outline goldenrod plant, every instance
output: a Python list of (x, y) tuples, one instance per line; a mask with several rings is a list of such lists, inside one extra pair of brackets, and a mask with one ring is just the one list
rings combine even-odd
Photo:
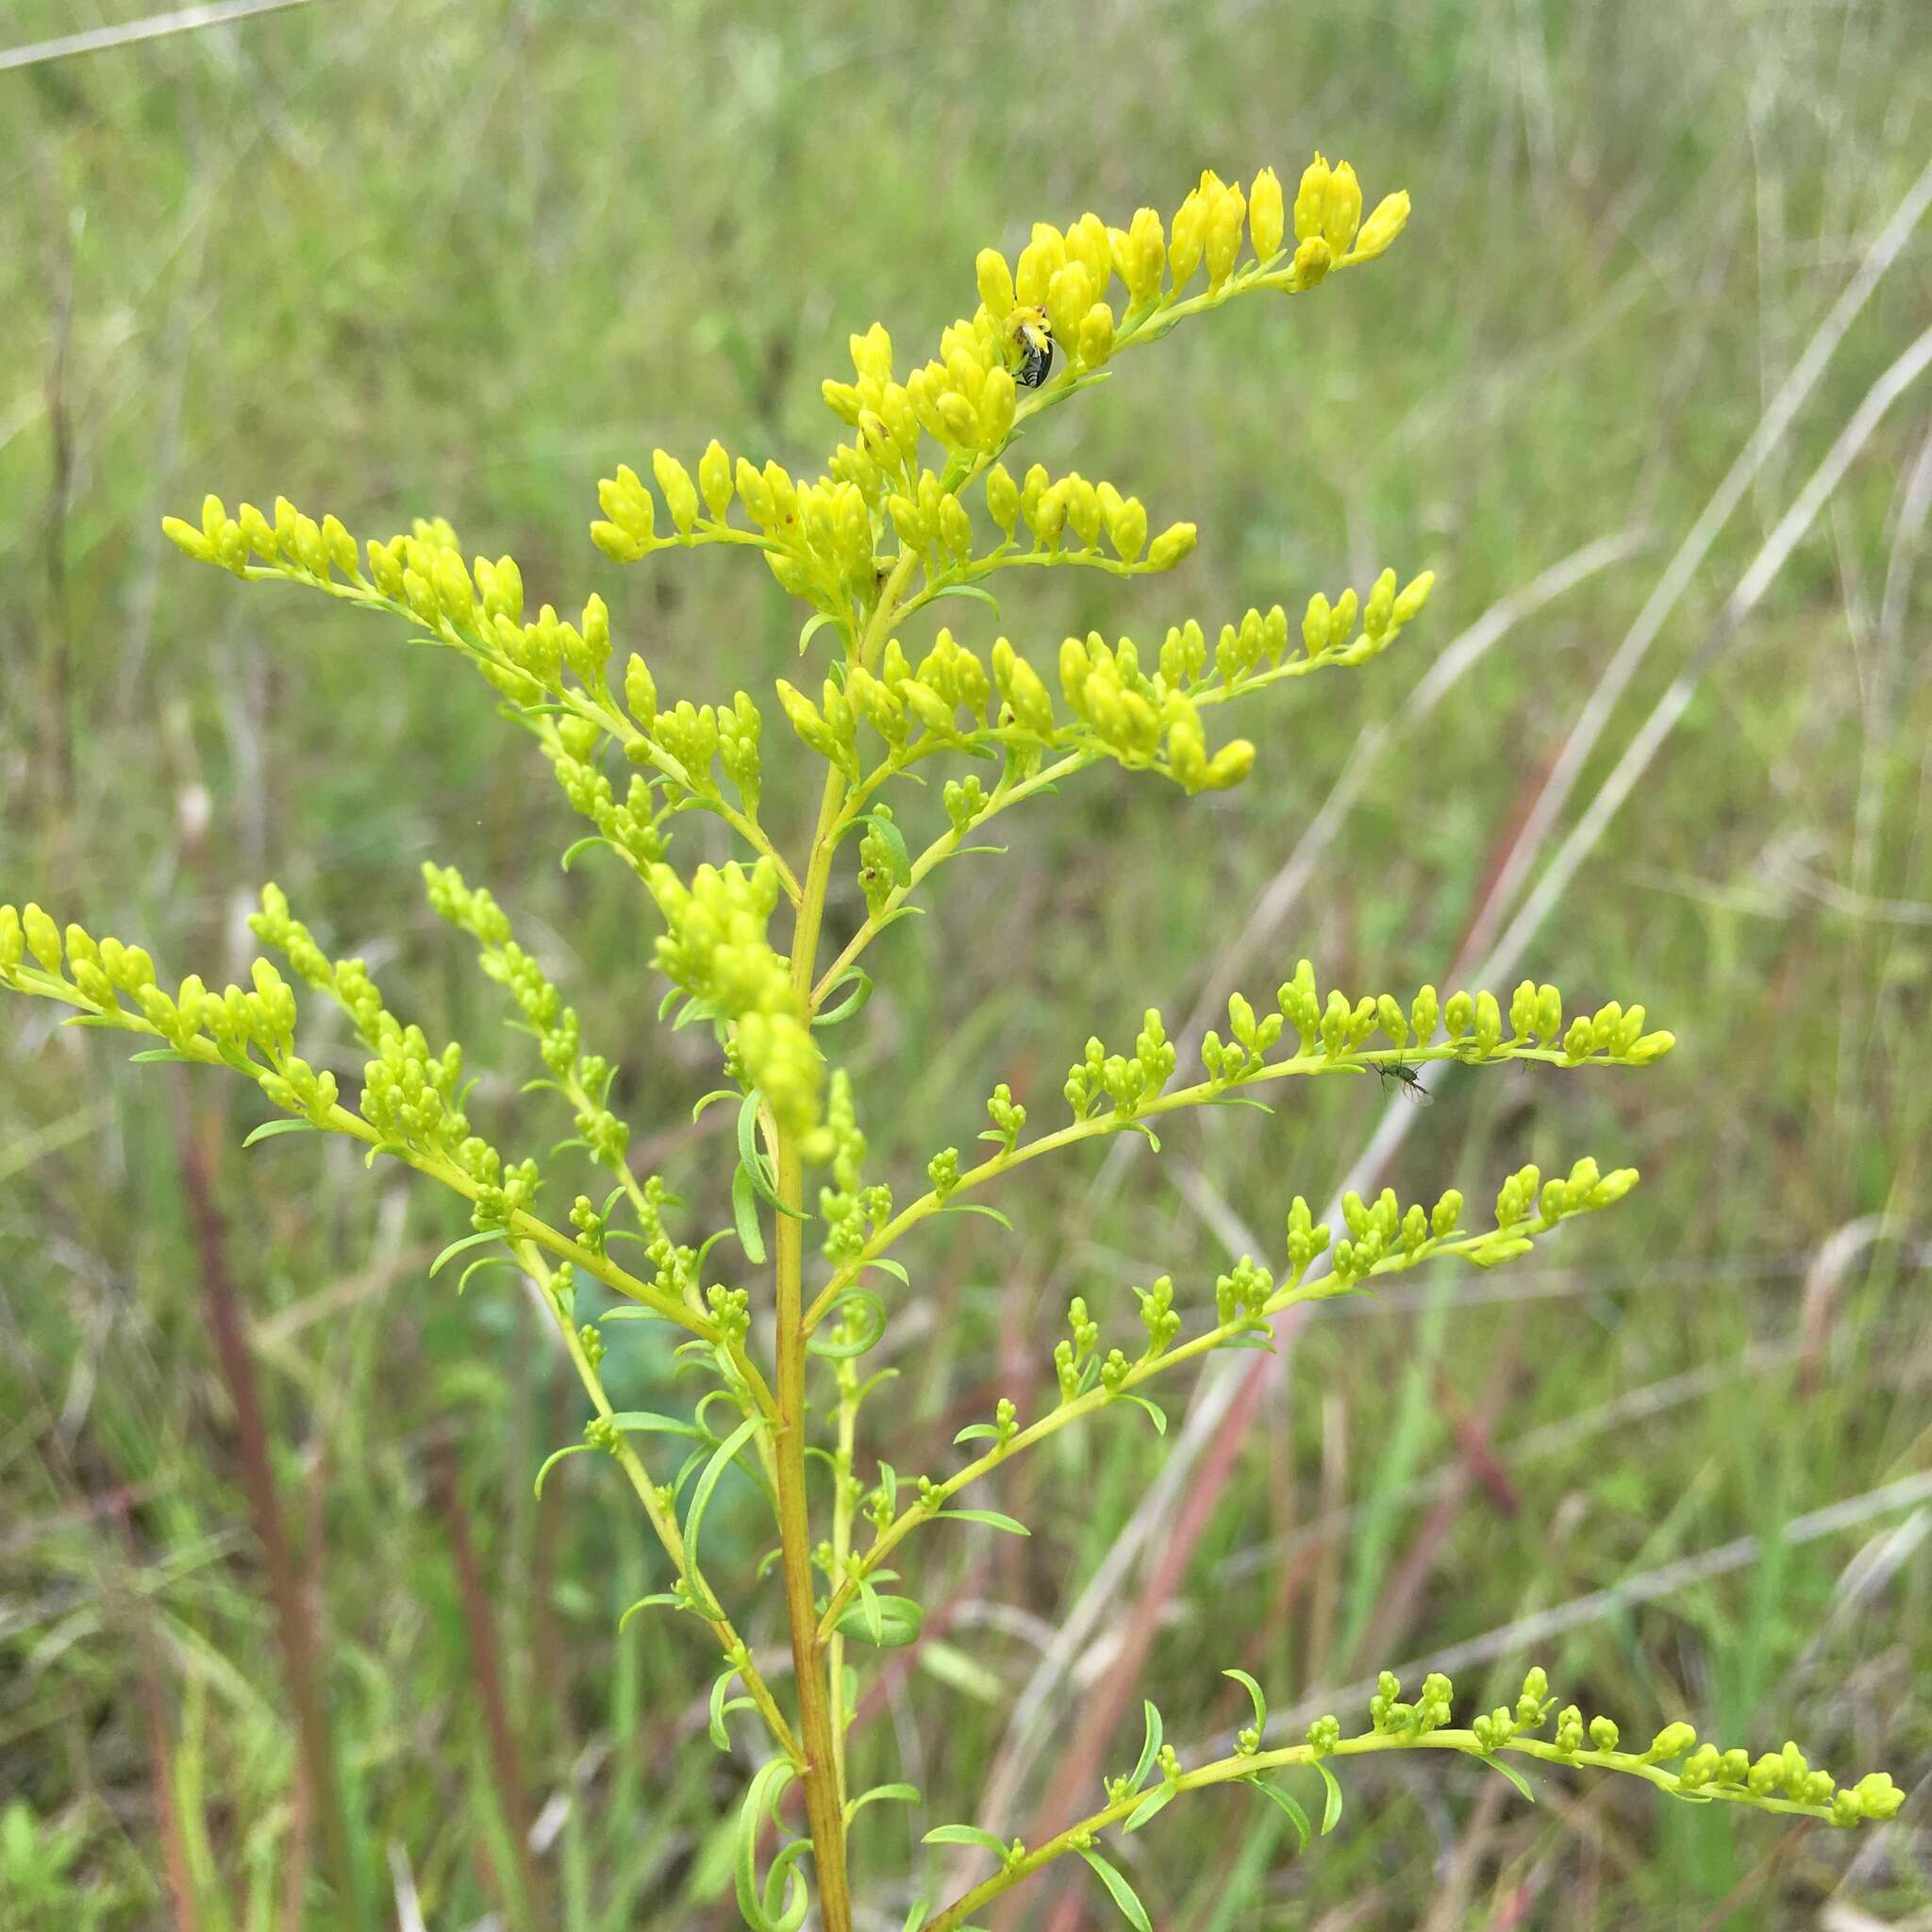
[[(751, 549), (806, 610), (797, 647), (813, 668), (708, 704), (662, 693), (643, 654), (619, 650), (605, 600), (530, 613), (514, 559), (466, 558), (446, 522), (360, 543), (336, 517), (206, 500), (199, 522), (165, 522), (183, 552), (247, 581), (295, 583), (393, 618), (406, 636), (458, 655), (491, 684), (591, 828), (563, 857), (614, 854), (656, 908), (661, 1021), (715, 1038), (720, 1083), (694, 1108), (731, 1108), (729, 1227), (684, 1224), (661, 1179), (634, 1171), (631, 1128), (611, 1108), (614, 1069), (490, 891), (445, 865), (424, 868), (430, 906), (471, 939), (537, 1047), (533, 1080), (575, 1123), (543, 1162), (505, 1150), (471, 1115), (465, 1055), (394, 1011), (360, 959), (333, 958), (271, 883), (252, 924), (266, 948), (247, 987), (163, 982), (146, 950), (25, 907), (0, 906), (0, 983), (76, 1009), (67, 1024), (144, 1035), (138, 1058), (225, 1067), (257, 1084), (274, 1115), (248, 1137), (334, 1133), (424, 1174), (469, 1203), (471, 1226), (428, 1270), (441, 1292), (505, 1267), (534, 1283), (591, 1407), (583, 1437), (548, 1456), (605, 1455), (656, 1532), (664, 1579), (619, 1626), (653, 1610), (696, 1620), (717, 1649), (710, 1741), (729, 1750), (737, 1713), (763, 1740), (741, 1806), (736, 1898), (754, 1932), (854, 1924), (848, 1826), (871, 1802), (922, 1803), (908, 1784), (851, 1789), (845, 1749), (866, 1657), (919, 1640), (923, 1609), (902, 1566), (949, 1523), (1028, 1533), (987, 1500), (1004, 1465), (1060, 1430), (1116, 1410), (1165, 1431), (1154, 1386), (1209, 1352), (1270, 1347), (1274, 1317), (1451, 1257), (1485, 1269), (1518, 1258), (1561, 1224), (1621, 1201), (1639, 1175), (1583, 1156), (1563, 1174), (1517, 1170), (1480, 1216), (1452, 1189), (1431, 1202), (1346, 1196), (1334, 1229), (1298, 1194), (1285, 1205), (1281, 1252), (1245, 1258), (1216, 1281), (1137, 1287), (1138, 1319), (1074, 1298), (1054, 1357), (1056, 1402), (1032, 1415), (1007, 1400), (958, 1436), (957, 1467), (909, 1477), (860, 1453), (863, 1408), (882, 1379), (864, 1360), (915, 1286), (924, 1224), (960, 1212), (1004, 1218), (991, 1197), (1015, 1169), (1086, 1141), (1158, 1130), (1182, 1109), (1280, 1105), (1290, 1082), (1534, 1061), (1567, 1072), (1641, 1069), (1674, 1045), (1635, 1003), (1569, 1016), (1555, 986), (1406, 994), (1324, 988), (1304, 959), (1258, 1001), (1236, 993), (1188, 1079), (1158, 1010), (1131, 1041), (1087, 1041), (1071, 1060), (1061, 1118), (1039, 1123), (1003, 1084), (986, 1101), (981, 1154), (942, 1147), (912, 1182), (871, 1168), (855, 1080), (835, 1056), (872, 994), (874, 941), (923, 906), (994, 824), (1107, 759), (1194, 794), (1240, 784), (1257, 752), (1222, 728), (1223, 710), (1291, 680), (1369, 667), (1424, 612), (1433, 577), (1386, 571), (1367, 589), (1167, 629), (1158, 641), (1070, 636), (1054, 651), (996, 636), (991, 580), (1008, 569), (1170, 573), (1196, 540), (1111, 483), (1008, 460), (1033, 421), (1107, 381), (1114, 361), (1235, 298), (1305, 294), (1384, 254), (1403, 231), (1409, 197), (1391, 193), (1366, 217), (1354, 170), (1315, 158), (1290, 200), (1271, 169), (1242, 188), (1207, 172), (1174, 214), (1035, 225), (1016, 262), (988, 248), (975, 262), (976, 307), (903, 374), (882, 325), (851, 340), (853, 375), (823, 385), (845, 435), (811, 479), (710, 442), (691, 467), (665, 450), (602, 481), (591, 540), (613, 560), (655, 565), (698, 544)], [(983, 1848), (989, 1874), (960, 1898), (922, 1900), (906, 1925), (946, 1932), (1063, 1854), (1084, 1857), (1125, 1920), (1146, 1932), (1149, 1915), (1102, 1845), (1209, 1785), (1244, 1784), (1283, 1808), (1302, 1840), (1336, 1827), (1349, 1761), (1391, 1750), (1455, 1750), (1526, 1787), (1512, 1758), (1625, 1774), (1687, 1802), (1732, 1804), (1845, 1824), (1892, 1816), (1902, 1796), (1882, 1772), (1841, 1785), (1791, 1746), (1755, 1759), (1673, 1721), (1631, 1752), (1612, 1721), (1559, 1703), (1533, 1669), (1517, 1702), (1456, 1725), (1448, 1679), (1431, 1674), (1410, 1700), (1386, 1673), (1358, 1735), (1324, 1716), (1295, 1743), (1270, 1742), (1262, 1687), (1237, 1670), (1255, 1705), (1228, 1757), (1186, 1764), (1148, 1704), (1141, 1755), (1091, 1816), (1034, 1848), (963, 1824), (935, 1824), (926, 1842)], [(708, 1388), (687, 1414), (618, 1410), (599, 1375), (608, 1327), (625, 1320), (667, 1324)], [(791, 1672), (767, 1668), (765, 1574), (729, 1574), (705, 1548), (707, 1508), (735, 1464), (770, 1503)], [(764, 822), (761, 776), (774, 702), (787, 752), (824, 766), (816, 823), (792, 841)], [(300, 991), (342, 1007), (369, 1058), (353, 1097), (298, 1052)], [(680, 864), (675, 834), (689, 812), (721, 819), (741, 853), (724, 864)], [(866, 914), (834, 958), (821, 941), (828, 890), (855, 870)], [(779, 1800), (802, 1785), (805, 1835), (793, 1837)], [(1303, 1772), (1320, 1825), (1280, 1778)], [(924, 621), (948, 599), (957, 630)]]

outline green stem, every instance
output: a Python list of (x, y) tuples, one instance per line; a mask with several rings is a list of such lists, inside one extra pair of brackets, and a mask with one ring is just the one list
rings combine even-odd
[[(1424, 1734), (1372, 1733), (1340, 1740), (1324, 1753), (1307, 1743), (1255, 1754), (1231, 1756), (1179, 1774), (1173, 1787), (1181, 1793), (1241, 1780), (1262, 1772), (1312, 1765), (1316, 1760), (1407, 1749), (1449, 1750), (1478, 1757), (1491, 1756), (1468, 1729), (1442, 1729)], [(954, 1932), (990, 1903), (1065, 1853), (1091, 1845), (1095, 1833), (1128, 1817), (1158, 1788), (1150, 1786), (1093, 1813), (1003, 1868), (925, 1923), (924, 1932)], [(1494, 1748), (1558, 1764), (1586, 1766), (1641, 1777), (1673, 1795), (1679, 1791), (1678, 1774), (1634, 1754), (1592, 1751), (1563, 1752), (1545, 1740), (1521, 1736)], [(1696, 1796), (1774, 1812), (1829, 1821), (1829, 1807), (1760, 1796), (1742, 1787), (1702, 1787)]]
[[(1221, 1348), (1243, 1335), (1261, 1334), (1263, 1324), (1294, 1306), (1347, 1296), (1360, 1291), (1359, 1281), (1398, 1273), (1426, 1261), (1469, 1254), (1496, 1234), (1495, 1228), (1425, 1241), (1412, 1253), (1403, 1250), (1383, 1256), (1360, 1277), (1342, 1279), (1329, 1273), (1308, 1283), (1294, 1277), (1267, 1298), (1255, 1317), (1240, 1316), (1130, 1365), (1115, 1391), (1099, 1385), (1067, 1401), (956, 1472), (883, 1528), (859, 1562), (859, 1574), (869, 1575), (911, 1530), (932, 1520), (949, 1500), (1016, 1456), (1081, 1418), (1097, 1412), (1173, 1366)], [(841, 1581), (819, 1623), (820, 1642), (826, 1641), (858, 1591), (857, 1579)]]
[[(613, 1456), (639, 1498), (645, 1514), (678, 1574), (686, 1579), (701, 1602), (710, 1594), (688, 1569), (681, 1532), (675, 1516), (665, 1506), (643, 1462), (622, 1436)], [(801, 1756), (799, 1743), (730, 1619), (722, 1614), (705, 1620), (728, 1660), (742, 1657), (738, 1673), (781, 1751), (796, 1763)], [(616, 1412), (577, 1332), (553, 1292), (551, 1274), (528, 1243), (519, 1243), (516, 1250), (518, 1262), (538, 1283), (582, 1384), (599, 1416), (607, 1419)]]
[[(1433, 1060), (1472, 1063), (1461, 1042), (1450, 1042), (1436, 1046), (1358, 1050), (1338, 1059), (1323, 1052), (1302, 1052), (1225, 1084), (1208, 1081), (1145, 1101), (1132, 1117), (1116, 1112), (1094, 1115), (998, 1155), (965, 1172), (943, 1198), (934, 1190), (913, 1201), (873, 1237), (861, 1253), (836, 1272), (807, 1312), (807, 1331), (813, 1329), (867, 1265), (887, 1253), (909, 1229), (940, 1210), (958, 1195), (981, 1186), (1041, 1156), (1090, 1140), (1137, 1128), (1149, 1118), (1190, 1107), (1222, 1103), (1252, 1086), (1290, 1076), (1360, 1072), (1384, 1064), (1416, 1065)], [(1477, 1063), (1487, 1065), (1514, 1060), (1534, 1060), (1566, 1067), (1620, 1064), (1605, 1053), (1572, 1060), (1560, 1048), (1533, 1047), (1505, 1041)]]

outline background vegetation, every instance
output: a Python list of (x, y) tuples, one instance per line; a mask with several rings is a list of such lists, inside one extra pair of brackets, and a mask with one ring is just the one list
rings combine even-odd
[[(1844, 1836), (1541, 1776), (1537, 1809), (1471, 1766), (1392, 1761), (1357, 1777), (1341, 1834), (1293, 1861), (1279, 1817), (1237, 1796), (1130, 1843), (1164, 1925), (1327, 1927), (1931, 1924), (1932, 386), (1907, 391), (1735, 632), (1723, 606), (1870, 387), (1932, 317), (1932, 218), (1897, 252), (1618, 695), (1602, 682), (1646, 599), (1932, 151), (1932, 37), (1916, 0), (1394, 0), (1374, 8), (1085, 0), (1026, 8), (606, 1), (310, 6), (0, 75), (0, 884), (221, 982), (252, 950), (241, 922), (259, 880), (493, 1069), (481, 1102), (522, 1146), (554, 1137), (466, 947), (428, 914), (415, 879), (425, 856), (491, 885), (618, 1055), (639, 1146), (709, 1226), (724, 1220), (728, 1155), (685, 1124), (700, 1052), (657, 1030), (637, 894), (593, 861), (569, 877), (554, 856), (581, 829), (484, 688), (318, 599), (247, 594), (188, 568), (157, 533), (208, 488), (383, 527), (442, 511), (470, 546), (521, 559), (534, 597), (609, 599), (673, 696), (768, 689), (797, 623), (764, 573), (723, 554), (617, 573), (585, 541), (594, 480), (659, 442), (692, 458), (712, 434), (807, 467), (831, 434), (818, 379), (881, 316), (906, 349), (972, 303), (974, 247), (1036, 217), (1174, 205), (1202, 164), (1287, 176), (1318, 142), (1418, 209), (1373, 275), (1190, 328), (1042, 431), (1041, 453), (1199, 520), (1202, 542), (1179, 576), (1124, 591), (1073, 572), (1008, 593), (1006, 627), (1049, 648), (1068, 628), (1146, 635), (1278, 600), (1387, 561), (1441, 573), (1427, 620), (1367, 675), (1291, 691), (1243, 727), (1261, 744), (1257, 776), (1233, 795), (1192, 802), (1107, 767), (960, 870), (878, 962), (892, 978), (865, 1022), (863, 1104), (882, 1173), (964, 1142), (1001, 1078), (1050, 1112), (1090, 1030), (1128, 1037), (1151, 1002), (1177, 1027), (1233, 976), (1270, 989), (1306, 954), (1344, 985), (1449, 983), (1539, 790), (1587, 708), (1607, 708), (1544, 866), (1674, 679), (1693, 666), (1695, 693), (1522, 956), (1574, 1004), (1635, 995), (1678, 1052), (1644, 1076), (1452, 1080), (1389, 1158), (1409, 1194), (1591, 1151), (1646, 1183), (1528, 1273), (1440, 1276), (1308, 1323), (1172, 1493), (1113, 1592), (1083, 1607), (1081, 1585), (1136, 1519), (1164, 1455), (1150, 1432), (1109, 1423), (1019, 1468), (1029, 1542), (970, 1530), (928, 1540), (929, 1639), (873, 1680), (857, 1750), (859, 1784), (903, 1774), (927, 1811), (866, 1812), (857, 1852), (896, 1928), (940, 1820), (1033, 1823), (1124, 1765), (1151, 1694), (1183, 1741), (1232, 1728), (1245, 1700), (1214, 1674), (1240, 1664), (1281, 1707), (1355, 1700), (1383, 1661), (1458, 1657), (1464, 1697), (1488, 1704), (1535, 1650), (1564, 1694), (1629, 1729), (1683, 1707), (1712, 1736), (1774, 1749), (1789, 1733), (1836, 1771), (1888, 1765), (1914, 1795), (1894, 1825)], [(237, 1151), (251, 1118), (21, 1004), (0, 1027), (0, 1923), (11, 1926), (294, 1927), (319, 1810), (302, 1788), (261, 1556), (244, 1505), (246, 1423), (210, 1330), (224, 1271), (244, 1321), (302, 1597), (322, 1630), (349, 1831), (404, 1926), (472, 1927), (529, 1890), (556, 1925), (686, 1928), (730, 1924), (723, 1861), (743, 1768), (705, 1742), (698, 1638), (674, 1621), (613, 1634), (613, 1610), (657, 1586), (637, 1527), (598, 1466), (559, 1471), (540, 1508), (528, 1480), (542, 1451), (577, 1431), (578, 1398), (531, 1310), (487, 1278), (461, 1303), (424, 1264), (460, 1227), (455, 1204), (298, 1139)], [(1391, 1104), (1375, 1083), (1314, 1083), (1274, 1121), (1211, 1112), (1166, 1151), (1030, 1170), (1015, 1238), (964, 1220), (928, 1241), (898, 1337), (900, 1380), (868, 1413), (902, 1474), (1008, 1393), (1028, 1404), (1073, 1291), (1122, 1323), (1129, 1285), (1275, 1244), (1286, 1200), (1328, 1198)], [(1409, 694), (1457, 635), (1587, 546), (1424, 718)], [(1098, 1889), (1021, 1892), (1013, 1924), (1106, 1923)], [(198, 1246), (184, 1155), (209, 1147), (226, 1251)], [(652, 1407), (663, 1343), (622, 1331), (612, 1391)], [(8, 8), (0, 42), (62, 34), (99, 11), (39, 0)], [(1305, 837), (1311, 872), (1243, 954), (1227, 950)], [(750, 1570), (767, 1532), (714, 1514)]]

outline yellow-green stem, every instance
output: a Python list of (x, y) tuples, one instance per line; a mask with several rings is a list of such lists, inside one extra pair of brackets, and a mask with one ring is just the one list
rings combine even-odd
[[(1174, 1787), (1182, 1793), (1249, 1777), (1265, 1771), (1310, 1765), (1320, 1757), (1332, 1758), (1415, 1748), (1447, 1750), (1479, 1757), (1488, 1755), (1470, 1730), (1447, 1728), (1424, 1734), (1374, 1733), (1341, 1740), (1324, 1754), (1306, 1743), (1250, 1755), (1234, 1755), (1178, 1775)], [(1150, 1786), (1080, 1821), (1024, 1856), (958, 1899), (926, 1923), (924, 1932), (954, 1932), (991, 1902), (1058, 1857), (1091, 1843), (1095, 1833), (1126, 1818), (1159, 1786)], [(1557, 1763), (1591, 1767), (1639, 1776), (1670, 1792), (1679, 1790), (1678, 1774), (1632, 1753), (1588, 1751), (1567, 1753), (1542, 1740), (1522, 1736), (1495, 1748)], [(1697, 1797), (1750, 1806), (1763, 1810), (1829, 1820), (1829, 1807), (1757, 1795), (1742, 1787), (1702, 1788)]]

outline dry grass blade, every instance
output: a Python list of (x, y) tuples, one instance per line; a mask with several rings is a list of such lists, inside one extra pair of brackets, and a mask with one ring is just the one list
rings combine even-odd
[(151, 41), (182, 32), (215, 26), (250, 16), (308, 4), (308, 0), (208, 0), (208, 4), (188, 7), (114, 25), (98, 27), (0, 51), (0, 72), (22, 69), (51, 61)]

